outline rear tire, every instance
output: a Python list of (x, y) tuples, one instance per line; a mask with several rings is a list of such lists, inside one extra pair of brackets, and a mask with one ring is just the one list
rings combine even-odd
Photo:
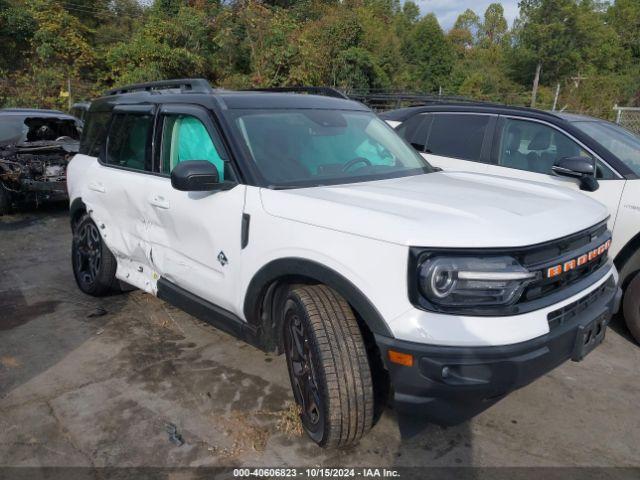
[(640, 273), (636, 273), (634, 279), (630, 282), (625, 291), (623, 305), (623, 310), (625, 321), (630, 331), (636, 342), (640, 343)]
[(372, 427), (374, 412), (374, 395), (370, 367), (364, 342), (355, 316), (347, 302), (331, 288), (323, 285), (300, 285), (291, 288), (284, 299), (282, 307), (284, 348), (294, 397), (301, 410), (300, 417), (304, 429), (312, 440), (322, 447), (346, 446), (357, 443)]
[(115, 258), (104, 242), (98, 228), (88, 214), (84, 214), (74, 225), (72, 247), (72, 266), (77, 286), (86, 294), (94, 296), (103, 296), (116, 289), (117, 283), (115, 276), (117, 265)]

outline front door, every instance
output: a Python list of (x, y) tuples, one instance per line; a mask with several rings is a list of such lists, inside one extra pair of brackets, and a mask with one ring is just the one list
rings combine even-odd
[[(240, 265), (242, 215), (244, 204), (245, 186), (236, 183), (235, 173), (218, 131), (209, 112), (201, 107), (193, 106), (168, 105), (163, 107), (159, 113), (156, 141), (157, 175), (150, 180), (147, 190), (148, 228), (152, 251), (152, 261), (157, 274), (190, 292), (225, 309), (233, 310), (235, 284)], [(228, 188), (213, 192), (187, 192), (176, 190), (171, 186), (170, 173), (177, 164), (186, 160), (207, 160), (217, 167), (220, 177), (227, 184)]]

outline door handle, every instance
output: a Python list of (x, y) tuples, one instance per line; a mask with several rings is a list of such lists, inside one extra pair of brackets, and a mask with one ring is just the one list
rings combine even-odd
[(158, 195), (154, 195), (149, 199), (149, 203), (153, 206), (164, 209), (168, 209), (170, 208), (170, 204), (168, 200), (167, 200), (162, 196)]
[(89, 189), (96, 192), (101, 193), (106, 193), (106, 190), (102, 183), (96, 182), (90, 182), (88, 186)]

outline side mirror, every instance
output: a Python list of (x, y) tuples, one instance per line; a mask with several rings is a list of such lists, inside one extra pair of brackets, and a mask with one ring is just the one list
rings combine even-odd
[(172, 187), (178, 190), (191, 192), (196, 191), (212, 191), (217, 189), (222, 185), (219, 180), (219, 174), (215, 165), (205, 160), (191, 160), (181, 162), (171, 171), (171, 181)]
[(593, 159), (582, 157), (567, 157), (559, 160), (553, 165), (552, 169), (554, 173), (560, 176), (564, 176), (574, 178), (580, 180), (580, 189), (590, 192), (598, 190), (599, 186), (595, 174), (595, 167)]

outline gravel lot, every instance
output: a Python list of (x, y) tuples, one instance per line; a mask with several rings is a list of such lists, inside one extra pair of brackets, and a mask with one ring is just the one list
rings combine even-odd
[[(265, 354), (140, 291), (98, 299), (87, 297), (76, 288), (70, 266), (70, 231), (65, 207), (48, 208), (0, 218), (0, 466), (340, 466), (640, 466), (640, 347), (632, 343), (618, 320), (609, 331), (605, 343), (578, 365), (570, 362), (531, 385), (515, 393), (470, 422), (448, 429), (427, 424), (413, 436), (402, 435), (395, 415), (389, 410), (358, 447), (337, 451), (321, 450), (299, 433), (291, 407), (292, 398), (283, 358)], [(171, 442), (166, 425), (174, 424), (185, 443), (180, 446)]]

